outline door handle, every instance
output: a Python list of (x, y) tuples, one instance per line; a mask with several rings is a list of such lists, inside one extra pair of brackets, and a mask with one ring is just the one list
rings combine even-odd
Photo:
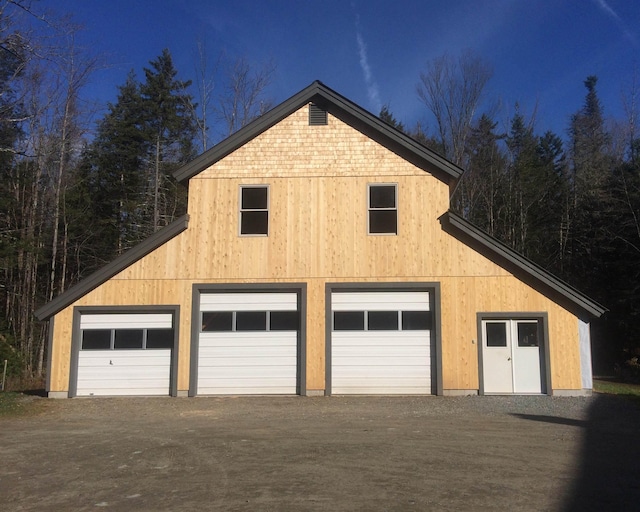
[(509, 358), (506, 360), (511, 361), (511, 357), (507, 357)]

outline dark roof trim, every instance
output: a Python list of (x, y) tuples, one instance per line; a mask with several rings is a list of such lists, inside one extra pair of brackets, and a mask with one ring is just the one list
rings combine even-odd
[(462, 174), (462, 169), (413, 139), (347, 99), (318, 81), (304, 89), (243, 128), (174, 172), (175, 179), (180, 182), (184, 182), (231, 153), (308, 103), (312, 102), (384, 145), (415, 165), (430, 172), (439, 171), (439, 177), (448, 183), (459, 178)]
[(35, 314), (39, 320), (46, 320), (102, 284), (115, 275), (187, 229), (189, 216), (186, 214), (152, 235), (108, 264), (70, 288), (50, 302), (38, 309)]
[(448, 232), (450, 227), (460, 232), (479, 244), (482, 248), (486, 249), (525, 275), (544, 285), (555, 294), (568, 301), (594, 317), (599, 317), (607, 311), (607, 309), (569, 285), (483, 231), (455, 213), (448, 211), (440, 219), (444, 229)]

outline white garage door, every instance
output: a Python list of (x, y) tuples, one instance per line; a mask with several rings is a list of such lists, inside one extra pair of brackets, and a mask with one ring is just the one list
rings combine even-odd
[(431, 394), (431, 317), (428, 292), (419, 292), (333, 292), (331, 298), (332, 308), (331, 359), (331, 390), (333, 394)]
[(197, 394), (295, 394), (297, 390), (297, 363), (299, 320), (297, 292), (285, 293), (202, 293), (200, 297), (200, 313), (201, 327), (199, 337), (197, 369)]
[(173, 315), (169, 313), (121, 313), (117, 314), (82, 314), (80, 319), (81, 343), (78, 360), (76, 396), (149, 395), (168, 395), (170, 391), (172, 349), (174, 344)]

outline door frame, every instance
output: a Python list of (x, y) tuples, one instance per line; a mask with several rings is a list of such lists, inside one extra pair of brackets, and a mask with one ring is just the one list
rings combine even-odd
[(341, 283), (325, 283), (325, 396), (331, 396), (332, 390), (332, 353), (331, 349), (332, 335), (332, 292), (384, 292), (399, 291), (416, 292), (425, 291), (430, 294), (430, 308), (433, 318), (430, 340), (431, 361), (435, 363), (431, 365), (431, 394), (440, 396), (443, 394), (441, 335), (440, 282), (345, 282)]
[(172, 322), (174, 333), (174, 341), (171, 351), (171, 360), (169, 390), (169, 396), (177, 397), (177, 384), (178, 353), (179, 339), (180, 311), (180, 305), (119, 305), (117, 306), (77, 306), (73, 308), (73, 315), (71, 357), (71, 362), (69, 376), (69, 397), (76, 397), (77, 393), (79, 357), (82, 341), (82, 334), (80, 326), (81, 318), (81, 314), (113, 314), (132, 313), (141, 314), (168, 313), (172, 314)]
[(479, 390), (479, 395), (485, 395), (484, 382), (484, 357), (483, 352), (484, 346), (483, 321), (488, 320), (536, 320), (540, 327), (540, 366), (542, 394), (550, 395), (552, 393), (550, 376), (549, 340), (548, 313), (544, 312), (479, 312), (477, 315), (477, 330), (478, 364)]
[(189, 385), (188, 396), (192, 397), (197, 396), (199, 343), (200, 327), (200, 297), (202, 293), (282, 293), (291, 292), (297, 294), (297, 306), (300, 317), (300, 323), (297, 338), (297, 346), (296, 395), (306, 395), (306, 321), (307, 299), (307, 283), (279, 283), (233, 283), (219, 284), (205, 283), (193, 284), (192, 291), (191, 324), (190, 359)]

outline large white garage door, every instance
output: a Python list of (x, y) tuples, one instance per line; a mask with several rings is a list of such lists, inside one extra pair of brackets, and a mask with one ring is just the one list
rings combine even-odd
[(331, 296), (332, 308), (331, 361), (331, 390), (333, 394), (431, 394), (431, 316), (428, 292), (378, 292), (333, 292)]
[(82, 314), (80, 318), (81, 342), (78, 361), (76, 396), (149, 395), (168, 395), (170, 390), (172, 348), (174, 344), (173, 315), (169, 313), (120, 313), (116, 314)]
[(297, 293), (202, 293), (200, 297), (200, 314), (201, 326), (199, 337), (197, 368), (197, 394), (295, 394), (297, 390), (297, 364), (299, 320)]

